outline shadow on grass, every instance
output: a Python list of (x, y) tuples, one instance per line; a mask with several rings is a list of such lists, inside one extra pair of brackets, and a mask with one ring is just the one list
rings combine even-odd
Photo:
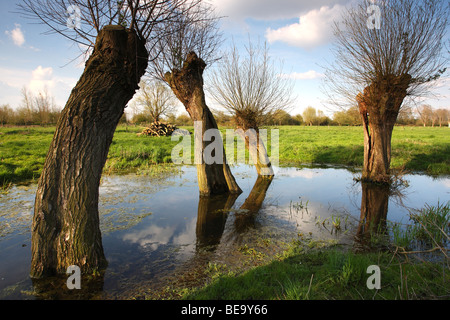
[(423, 152), (415, 154), (410, 160), (405, 163), (405, 169), (413, 171), (422, 171), (432, 175), (446, 174), (450, 174), (450, 144), (444, 145), (434, 146), (432, 151), (428, 153), (423, 153)]
[(359, 146), (326, 146), (317, 150), (314, 155), (314, 162), (318, 164), (340, 164), (350, 166), (362, 166), (364, 157), (364, 149), (363, 145)]
[(274, 261), (267, 265), (254, 268), (240, 276), (223, 276), (209, 285), (186, 297), (190, 300), (295, 300), (350, 299), (371, 299), (374, 291), (369, 290), (366, 285), (367, 276), (366, 271), (366, 266), (383, 261), (388, 261), (388, 256), (382, 254), (358, 255), (342, 252), (336, 245), (318, 250), (303, 250), (294, 249), (285, 259)]
[(39, 172), (34, 172), (31, 168), (25, 167), (20, 167), (20, 166), (4, 162), (0, 162), (0, 186), (8, 185), (9, 183), (26, 184), (32, 182), (39, 177)]
[[(444, 145), (435, 145), (426, 151), (422, 150), (411, 153), (406, 146), (397, 145), (392, 147), (393, 156), (391, 164), (391, 168), (395, 169), (402, 168), (414, 172), (420, 172), (431, 175), (446, 175), (450, 174), (450, 144)], [(313, 151), (313, 162), (316, 164), (339, 164), (347, 166), (363, 167), (364, 149), (362, 144), (361, 146), (324, 146)], [(393, 166), (392, 163), (394, 161), (401, 164), (398, 166)]]

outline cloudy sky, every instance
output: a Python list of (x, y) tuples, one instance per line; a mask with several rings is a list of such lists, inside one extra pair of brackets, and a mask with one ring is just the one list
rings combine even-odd
[[(291, 114), (300, 113), (309, 105), (327, 112), (324, 105), (325, 97), (322, 90), (323, 66), (333, 61), (333, 57), (330, 53), (330, 45), (332, 38), (331, 28), (333, 20), (339, 17), (340, 12), (352, 0), (276, 0), (210, 0), (217, 8), (219, 14), (225, 17), (221, 25), (226, 40), (225, 47), (233, 40), (238, 46), (247, 43), (249, 36), (252, 40), (268, 41), (271, 56), (283, 60), (284, 71), (295, 83), (295, 95), (297, 99)], [(83, 70), (78, 46), (56, 34), (47, 35), (43, 34), (47, 29), (42, 25), (35, 24), (14, 12), (19, 0), (0, 0), (0, 105), (7, 104), (16, 109), (21, 103), (21, 91), (24, 86), (35, 93), (46, 88), (55, 98), (57, 104), (63, 107), (73, 87), (76, 83)], [(441, 81), (437, 92), (441, 98), (426, 101), (434, 106), (450, 108), (450, 94), (448, 77), (446, 81)]]

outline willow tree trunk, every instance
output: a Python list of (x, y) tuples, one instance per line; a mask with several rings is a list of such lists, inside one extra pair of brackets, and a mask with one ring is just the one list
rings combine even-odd
[(407, 75), (389, 76), (379, 80), (366, 87), (363, 94), (358, 94), (357, 99), (364, 129), (364, 160), (362, 180), (367, 182), (386, 183), (390, 183), (391, 142), (392, 134), (398, 115), (402, 103), (407, 94), (407, 89), (411, 81), (411, 76)]
[(236, 131), (241, 138), (245, 141), (245, 146), (248, 151), (250, 156), (257, 171), (258, 176), (271, 180), (273, 178), (274, 174), (273, 168), (268, 155), (266, 147), (260, 136), (259, 130), (256, 126), (252, 126), (241, 124), (246, 122), (245, 118), (238, 121), (237, 129)]
[(39, 278), (50, 275), (65, 273), (68, 266), (75, 265), (79, 267), (83, 274), (92, 273), (105, 267), (107, 262), (104, 255), (99, 224), (98, 206), (100, 178), (117, 125), (124, 112), (127, 103), (133, 96), (138, 88), (138, 84), (147, 67), (148, 55), (145, 44), (134, 32), (119, 26), (108, 26), (99, 32), (93, 52), (86, 64), (84, 72), (72, 92), (59, 120), (44, 166), (37, 189), (32, 228), (32, 247), (31, 278)]
[[(192, 51), (188, 55), (181, 70), (175, 70), (165, 75), (165, 79), (178, 99), (182, 102), (193, 121), (201, 124), (201, 132), (195, 133), (202, 137), (205, 132), (210, 129), (214, 129), (219, 130), (217, 124), (211, 112), (206, 103), (203, 85), (203, 72), (206, 66), (205, 62), (201, 59)], [(205, 163), (204, 151), (212, 141), (206, 141), (202, 138), (201, 150), (195, 150), (201, 154), (198, 158), (197, 171), (200, 194), (205, 195), (223, 194), (228, 192), (233, 193), (240, 193), (242, 192), (235, 180), (227, 163), (222, 141), (220, 141), (223, 155), (221, 159), (220, 163)]]

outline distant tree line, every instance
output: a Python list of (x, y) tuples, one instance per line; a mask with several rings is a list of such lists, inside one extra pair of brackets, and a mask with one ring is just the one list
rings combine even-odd
[[(176, 113), (176, 107), (172, 94), (169, 89), (156, 82), (142, 82), (141, 84), (141, 90), (137, 93), (135, 101), (131, 104), (132, 114), (122, 118), (121, 123), (125, 122), (137, 125), (145, 125), (160, 120), (180, 126), (189, 126), (194, 124), (188, 113), (184, 112), (178, 115)], [(260, 125), (267, 126), (279, 126), (284, 125), (297, 126), (301, 125), (308, 126), (361, 126), (361, 116), (358, 105), (354, 105), (345, 109), (335, 111), (331, 116), (327, 116), (322, 110), (309, 106), (300, 114), (291, 115), (283, 108), (272, 108), (272, 110), (265, 112), (264, 116), (259, 117)], [(405, 105), (400, 110), (397, 121), (397, 125), (421, 126), (446, 126), (450, 120), (450, 110), (442, 108), (436, 109), (428, 105), (424, 105), (417, 107), (413, 107)], [(212, 111), (217, 123), (222, 127), (235, 127), (236, 123), (235, 114), (234, 110), (229, 110), (225, 109)]]
[[(0, 126), (11, 125), (15, 126), (30, 125), (55, 125), (60, 115), (60, 108), (55, 105), (52, 97), (42, 93), (37, 95), (34, 95), (25, 89), (27, 99), (15, 110), (7, 104), (0, 106)], [(302, 114), (292, 115), (283, 110), (278, 110), (267, 117), (263, 123), (264, 126), (281, 126), (285, 125), (292, 126), (361, 126), (360, 114), (356, 106), (348, 109), (334, 112), (331, 117), (325, 115), (323, 111), (310, 107), (306, 108)], [(449, 125), (450, 119), (450, 110), (442, 108), (435, 109), (429, 105), (423, 105), (416, 108), (407, 106), (403, 107), (398, 116), (397, 125), (408, 126), (440, 127)], [(170, 107), (169, 112), (165, 112), (159, 116), (159, 120), (179, 126), (190, 126), (194, 124), (186, 112), (177, 115), (174, 109)], [(145, 125), (154, 121), (154, 118), (149, 111), (144, 109), (131, 115), (124, 114), (119, 123), (126, 124)], [(213, 112), (218, 125), (222, 127), (233, 127), (233, 117), (224, 111), (218, 110)]]
[(22, 101), (17, 109), (13, 109), (7, 104), (0, 106), (0, 126), (9, 125), (49, 125), (56, 124), (60, 115), (61, 109), (55, 103), (54, 97), (49, 94), (47, 88), (35, 94), (25, 87), (21, 90), (22, 97)]
[[(185, 111), (177, 116), (173, 96), (169, 89), (158, 83), (141, 82), (141, 89), (136, 96), (136, 101), (131, 107), (133, 115), (124, 115), (119, 122), (140, 125), (145, 125), (155, 121), (160, 120), (180, 126), (189, 126), (193, 124), (189, 115)], [(22, 100), (18, 108), (14, 109), (7, 104), (0, 106), (0, 126), (11, 125), (19, 126), (26, 125), (56, 125), (61, 113), (61, 108), (55, 104), (55, 98), (49, 94), (47, 88), (35, 94), (25, 87), (21, 90)], [(288, 125), (295, 126), (299, 125), (310, 126), (361, 126), (361, 120), (358, 105), (346, 109), (335, 111), (330, 118), (322, 111), (309, 106), (300, 114), (293, 115), (282, 109), (276, 109), (267, 114), (261, 124), (265, 126), (273, 126)], [(400, 110), (397, 121), (397, 125), (440, 127), (447, 126), (450, 120), (450, 110), (443, 108), (434, 108), (427, 103), (418, 107), (404, 106)], [(223, 127), (234, 127), (233, 115), (226, 111), (214, 110), (214, 115), (218, 124)]]
[(438, 127), (446, 126), (450, 121), (450, 110), (441, 108), (439, 109), (434, 109), (429, 105), (423, 105), (417, 109), (418, 120), (415, 122), (424, 126), (440, 126)]

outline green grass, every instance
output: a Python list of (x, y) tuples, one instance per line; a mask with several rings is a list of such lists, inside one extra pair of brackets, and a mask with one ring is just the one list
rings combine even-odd
[(0, 128), (0, 185), (4, 185), (10, 183), (18, 183), (30, 181), (38, 178), (41, 172), (49, 146), (52, 140), (55, 128), (51, 127), (48, 128), (40, 127), (27, 128), (23, 127), (16, 127), (14, 128)]
[[(55, 131), (54, 127), (16, 127), (12, 128), (0, 128), (0, 185), (7, 185), (10, 183), (27, 183), (31, 181), (35, 181), (40, 176), (45, 159)], [(109, 153), (107, 162), (104, 169), (104, 173), (115, 173), (136, 170), (151, 170), (154, 164), (162, 164), (171, 162), (171, 150), (178, 143), (169, 137), (152, 138), (136, 136), (142, 131), (143, 127), (125, 126), (119, 126), (116, 131)]]
[[(279, 147), (280, 165), (330, 164), (362, 167), (363, 159), (363, 135), (361, 127), (324, 127), (282, 126), (273, 128), (279, 129)], [(54, 133), (55, 127), (14, 127), (12, 128), (0, 128), (0, 185), (33, 181), (39, 177)], [(396, 168), (403, 168), (410, 171), (419, 171), (434, 175), (450, 174), (450, 137), (448, 128), (396, 127), (394, 131), (392, 145), (392, 158), (391, 167)], [(105, 172), (110, 173), (134, 170), (147, 170), (156, 164), (171, 163), (171, 150), (179, 142), (171, 141), (171, 137), (140, 137), (136, 134), (141, 132), (143, 127), (126, 126), (122, 125), (116, 131), (110, 150), (108, 160), (105, 166)]]
[[(361, 127), (279, 127), (280, 145), (280, 164), (336, 164), (361, 167), (363, 163), (363, 133)], [(392, 154), (391, 167), (411, 171), (419, 171), (434, 175), (450, 174), (450, 136), (449, 128), (395, 127), (392, 139)]]
[[(450, 297), (450, 275), (448, 264), (427, 262), (413, 263), (413, 259), (406, 259), (407, 255), (390, 251), (358, 254), (347, 251), (336, 245), (324, 247), (318, 243), (299, 241), (291, 245), (288, 251), (263, 265), (240, 273), (226, 272), (226, 267), (210, 269), (215, 275), (207, 286), (185, 290), (183, 297), (189, 299), (406, 299), (429, 299)], [(280, 165), (327, 164), (362, 166), (363, 156), (363, 135), (360, 127), (287, 127), (280, 127)], [(0, 192), (5, 193), (11, 184), (33, 181), (39, 177), (55, 128), (29, 127), (0, 128)], [(392, 167), (435, 174), (450, 174), (450, 137), (448, 128), (396, 127), (393, 134), (392, 153)], [(169, 137), (155, 138), (137, 136), (143, 127), (121, 126), (116, 131), (105, 168), (106, 174), (132, 170), (148, 170), (163, 167), (155, 164), (171, 163), (171, 149), (178, 143)], [(425, 244), (440, 245), (448, 239), (449, 203), (445, 205), (427, 206), (412, 216), (412, 226), (403, 230), (397, 226), (392, 226), (393, 244), (406, 250), (413, 240), (419, 239)], [(379, 265), (382, 273), (382, 290), (369, 290), (366, 285), (368, 276), (366, 272), (368, 265)], [(242, 254), (257, 259), (261, 258), (255, 248), (243, 248)], [(442, 230), (446, 231), (445, 237), (439, 238)]]
[[(199, 289), (192, 290), (184, 295), (182, 299), (197, 300), (348, 300), (364, 300), (377, 299), (381, 300), (414, 299), (442, 299), (450, 295), (450, 277), (448, 266), (431, 262), (415, 263), (407, 260), (403, 257), (387, 252), (376, 252), (361, 254), (343, 250), (338, 245), (316, 248), (311, 243), (307, 245), (293, 244), (283, 257), (274, 260), (267, 265), (256, 267), (239, 275), (230, 275), (226, 274), (216, 278), (209, 284)], [(372, 265), (380, 266), (381, 276), (381, 288), (377, 290), (367, 288), (367, 281), (372, 274), (367, 272), (368, 267)]]
[(450, 241), (450, 201), (445, 204), (438, 203), (436, 206), (426, 204), (422, 209), (414, 211), (410, 213), (410, 222), (406, 227), (402, 227), (397, 224), (392, 225), (393, 233), (393, 242), (396, 246), (411, 250), (415, 247), (445, 247)]
[(137, 136), (143, 129), (143, 127), (119, 126), (115, 133), (114, 138), (109, 150), (108, 159), (104, 170), (107, 172), (116, 172), (140, 169), (144, 169), (156, 164), (164, 164), (171, 163), (171, 153), (173, 148), (177, 143), (177, 141), (171, 141), (171, 137), (151, 137)]
[[(199, 300), (275, 300), (360, 300), (377, 299), (381, 300), (414, 299), (450, 299), (450, 269), (447, 246), (450, 242), (449, 233), (450, 229), (450, 201), (446, 204), (434, 206), (427, 205), (416, 213), (411, 214), (411, 224), (399, 231), (398, 225), (391, 226), (390, 237), (385, 239), (383, 244), (375, 243), (370, 250), (357, 252), (335, 242), (314, 241), (310, 239), (300, 238), (292, 243), (284, 253), (277, 256), (268, 263), (245, 270), (237, 274), (227, 272), (226, 266), (222, 266), (223, 273), (216, 274), (203, 286), (184, 291), (182, 299)], [(378, 266), (380, 270), (380, 289), (369, 288), (367, 284), (372, 272), (368, 272), (368, 266)], [(435, 254), (424, 259), (424, 252)], [(418, 241), (422, 244), (419, 248)]]

